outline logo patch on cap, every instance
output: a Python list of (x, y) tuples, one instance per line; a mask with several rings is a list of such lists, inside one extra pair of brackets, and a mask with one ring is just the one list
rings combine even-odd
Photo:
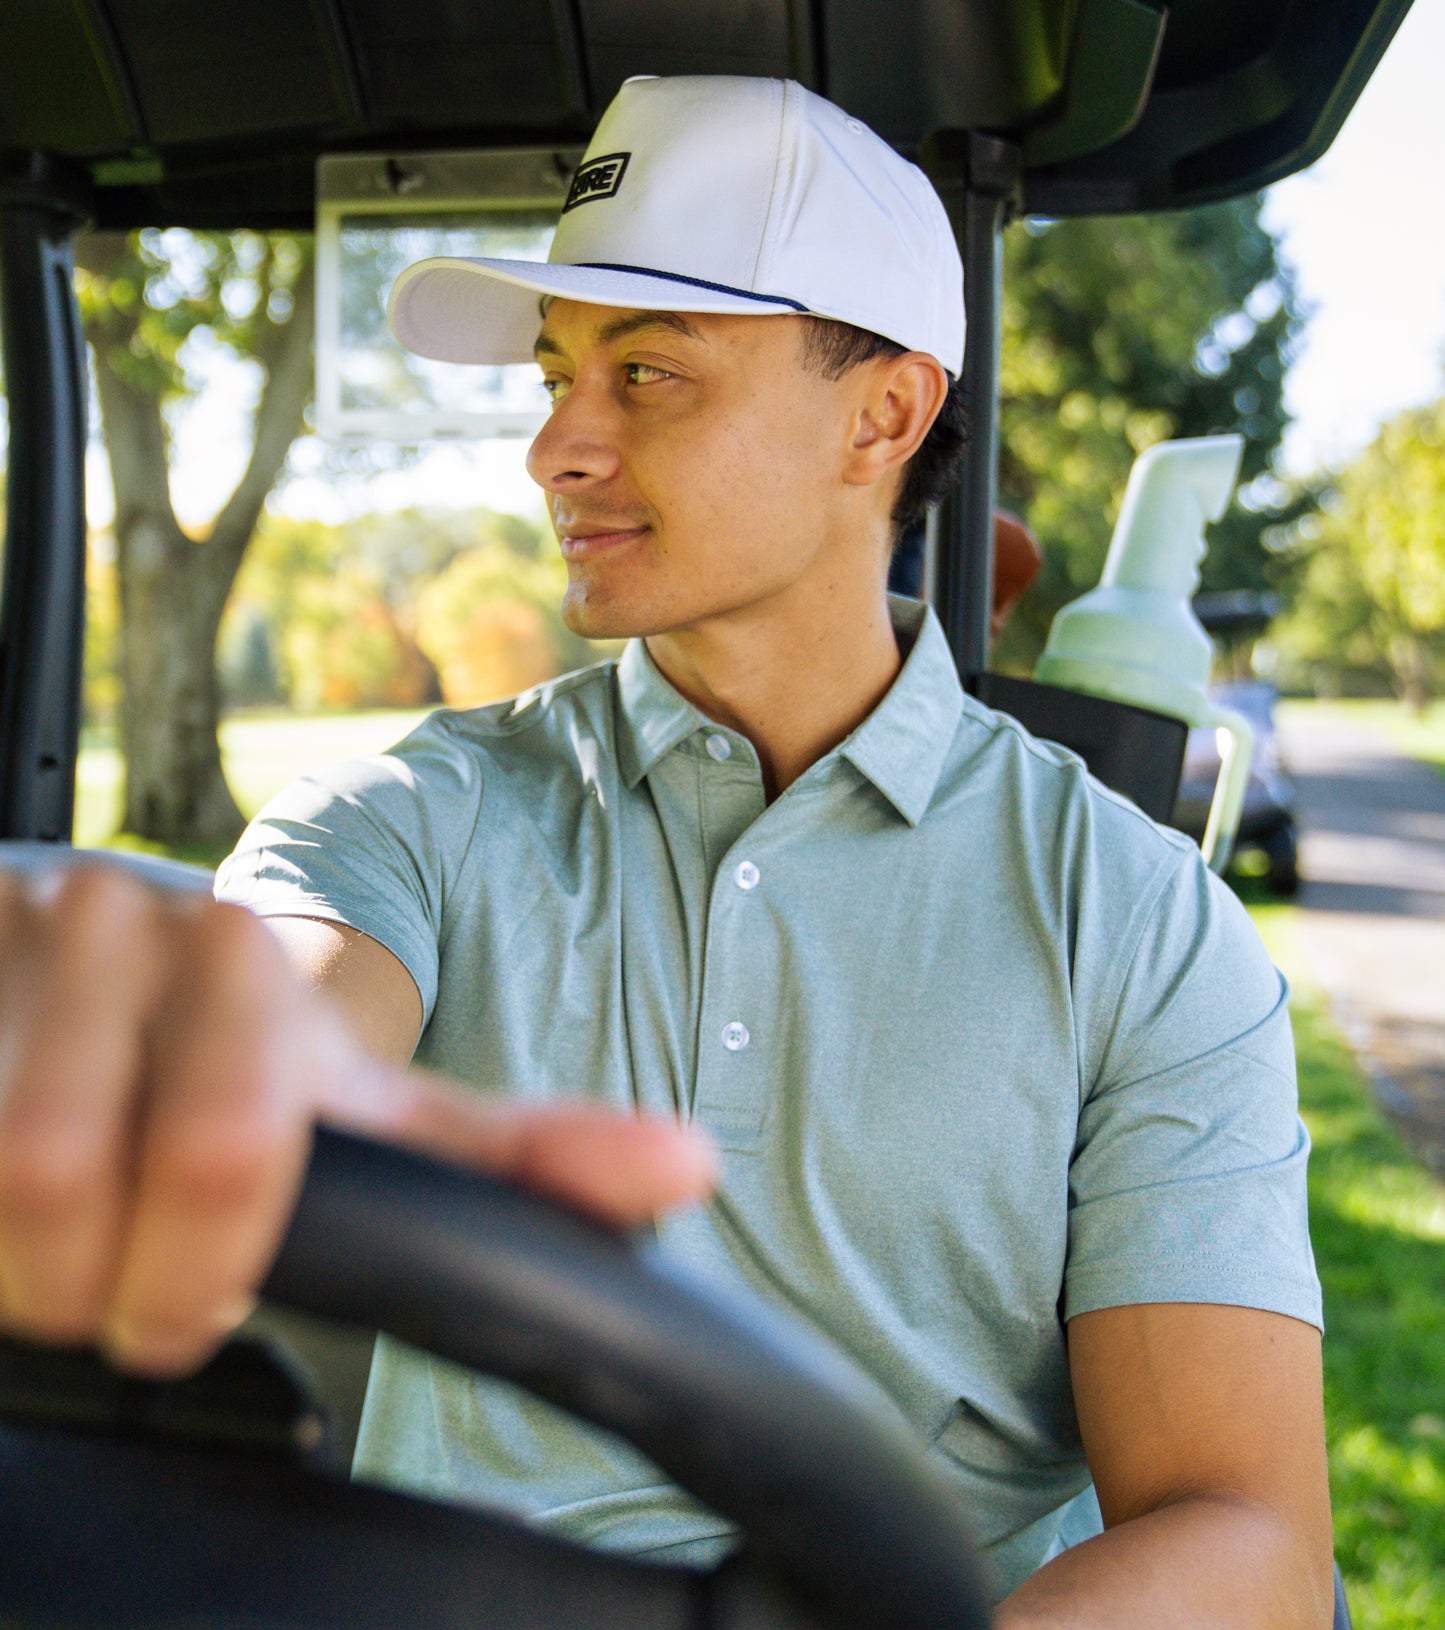
[(575, 172), (562, 213), (566, 213), (581, 204), (616, 195), (632, 153), (624, 152), (596, 157), (583, 165)]

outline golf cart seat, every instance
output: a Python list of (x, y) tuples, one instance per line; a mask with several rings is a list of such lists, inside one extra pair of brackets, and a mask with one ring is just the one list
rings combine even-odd
[(1031, 734), (1077, 752), (1097, 780), (1130, 799), (1151, 818), (1167, 824), (1176, 801), (1189, 729), (1182, 721), (1132, 705), (986, 670), (974, 676), (968, 686), (979, 701), (1017, 719)]

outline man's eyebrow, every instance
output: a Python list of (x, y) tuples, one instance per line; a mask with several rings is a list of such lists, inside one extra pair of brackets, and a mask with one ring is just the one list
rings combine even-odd
[(706, 344), (704, 335), (680, 313), (672, 311), (641, 311), (616, 319), (603, 327), (597, 335), (602, 343), (610, 343), (640, 330), (652, 327), (660, 327)]
[[(662, 328), (706, 344), (705, 334), (678, 312), (649, 310), (630, 313), (603, 326), (596, 335), (600, 343), (609, 344), (636, 332), (650, 328)], [(533, 348), (534, 354), (539, 360), (543, 355), (560, 356), (564, 354), (559, 344), (543, 331), (538, 337)]]

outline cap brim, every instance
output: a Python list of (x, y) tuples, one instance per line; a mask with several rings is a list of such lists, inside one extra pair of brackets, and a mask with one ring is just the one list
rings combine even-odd
[(587, 303), (632, 309), (751, 314), (789, 314), (806, 310), (795, 303), (639, 269), (498, 259), (447, 257), (425, 260), (406, 269), (395, 281), (389, 299), (389, 318), (396, 337), (410, 351), (436, 360), (493, 365), (530, 362), (540, 324), (539, 297), (549, 295)]

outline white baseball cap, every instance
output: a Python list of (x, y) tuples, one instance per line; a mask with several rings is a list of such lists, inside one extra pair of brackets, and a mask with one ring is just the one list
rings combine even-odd
[(632, 309), (759, 314), (803, 313), (839, 320), (935, 357), (956, 376), (961, 369), (964, 333), (961, 262), (943, 204), (926, 176), (855, 118), (793, 81), (734, 76), (679, 76), (628, 80), (605, 112), (571, 185), (547, 262), (450, 257), (425, 260), (403, 271), (390, 293), (390, 320), (402, 344), (421, 355), (454, 362), (497, 364), (530, 361), (539, 325), (538, 295)]

